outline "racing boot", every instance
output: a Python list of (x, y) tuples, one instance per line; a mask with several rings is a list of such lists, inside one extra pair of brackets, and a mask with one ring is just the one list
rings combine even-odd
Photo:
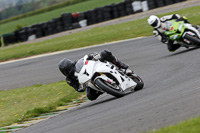
[(199, 25), (195, 25), (195, 27), (199, 32), (200, 34), (200, 26)]
[(99, 60), (102, 61), (108, 61), (114, 64), (118, 67), (123, 69), (127, 69), (129, 66), (125, 64), (120, 61), (108, 50), (105, 50), (100, 53), (100, 57)]
[(117, 59), (112, 62), (118, 67), (122, 69), (128, 69), (129, 66), (126, 64), (122, 62)]
[(196, 25), (193, 25), (191, 26), (195, 28), (199, 31), (200, 30), (200, 26)]

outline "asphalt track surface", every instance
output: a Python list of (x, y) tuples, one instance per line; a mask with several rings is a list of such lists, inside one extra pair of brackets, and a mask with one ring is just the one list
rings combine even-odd
[[(58, 72), (57, 64), (62, 58), (67, 57), (73, 60), (77, 59), (87, 53), (94, 52), (94, 51), (98, 52), (104, 49), (108, 49), (121, 60), (126, 63), (129, 64), (131, 69), (135, 70), (137, 74), (143, 78), (145, 85), (143, 90), (127, 95), (121, 98), (116, 98), (110, 95), (106, 95), (73, 110), (63, 113), (60, 115), (34, 125), (16, 132), (19, 133), (134, 133), (153, 130), (180, 122), (189, 118), (195, 117), (200, 115), (200, 66), (200, 49), (189, 49), (181, 48), (173, 53), (168, 52), (166, 46), (162, 44), (154, 37), (148, 37), (144, 38), (90, 48), (86, 49), (71, 51), (54, 55), (9, 63), (0, 65), (1, 87), (6, 89), (22, 85), (29, 85), (32, 83), (43, 83), (63, 80), (65, 78)], [(7, 81), (8, 86), (3, 82)], [(3, 76), (6, 80), (2, 81)]]

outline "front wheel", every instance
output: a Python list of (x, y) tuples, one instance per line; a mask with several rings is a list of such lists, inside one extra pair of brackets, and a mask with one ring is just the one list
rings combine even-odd
[(99, 88), (111, 95), (115, 96), (116, 97), (123, 97), (125, 94), (121, 89), (120, 87), (115, 85), (115, 86), (99, 78), (95, 80), (95, 85)]
[(130, 76), (130, 77), (133, 81), (137, 83), (137, 86), (133, 89), (136, 91), (140, 90), (144, 87), (144, 83), (142, 79), (138, 76)]
[(200, 39), (199, 39), (188, 34), (185, 34), (184, 38), (198, 45), (199, 47), (200, 45)]

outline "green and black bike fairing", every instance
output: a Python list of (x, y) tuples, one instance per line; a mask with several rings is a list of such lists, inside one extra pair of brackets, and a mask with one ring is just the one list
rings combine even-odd
[(171, 25), (170, 30), (165, 32), (165, 35), (169, 36), (169, 39), (173, 41), (181, 41), (182, 36), (187, 28), (188, 27), (184, 26), (184, 21), (180, 21), (176, 22), (176, 20), (171, 20), (172, 26)]

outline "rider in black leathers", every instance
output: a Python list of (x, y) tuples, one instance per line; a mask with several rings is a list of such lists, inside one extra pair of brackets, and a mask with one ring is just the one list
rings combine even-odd
[[(75, 65), (77, 61), (72, 62), (70, 59), (67, 59), (65, 58), (61, 60), (58, 65), (59, 66), (59, 70), (63, 73), (62, 74), (66, 76), (66, 82), (76, 90), (76, 91), (81, 92), (85, 91), (85, 89), (86, 89), (87, 93), (87, 96), (89, 100), (96, 100), (102, 93), (99, 91), (97, 91), (88, 87), (88, 88), (84, 88), (80, 86), (80, 85), (77, 78), (74, 74), (75, 70)], [(127, 69), (129, 66), (125, 64), (120, 61), (114, 56), (113, 56), (111, 52), (107, 50), (105, 50), (101, 52), (99, 53), (101, 54), (97, 53), (93, 53), (88, 55), (88, 60), (95, 60), (106, 61), (110, 62), (114, 64), (120, 68), (125, 69)]]

